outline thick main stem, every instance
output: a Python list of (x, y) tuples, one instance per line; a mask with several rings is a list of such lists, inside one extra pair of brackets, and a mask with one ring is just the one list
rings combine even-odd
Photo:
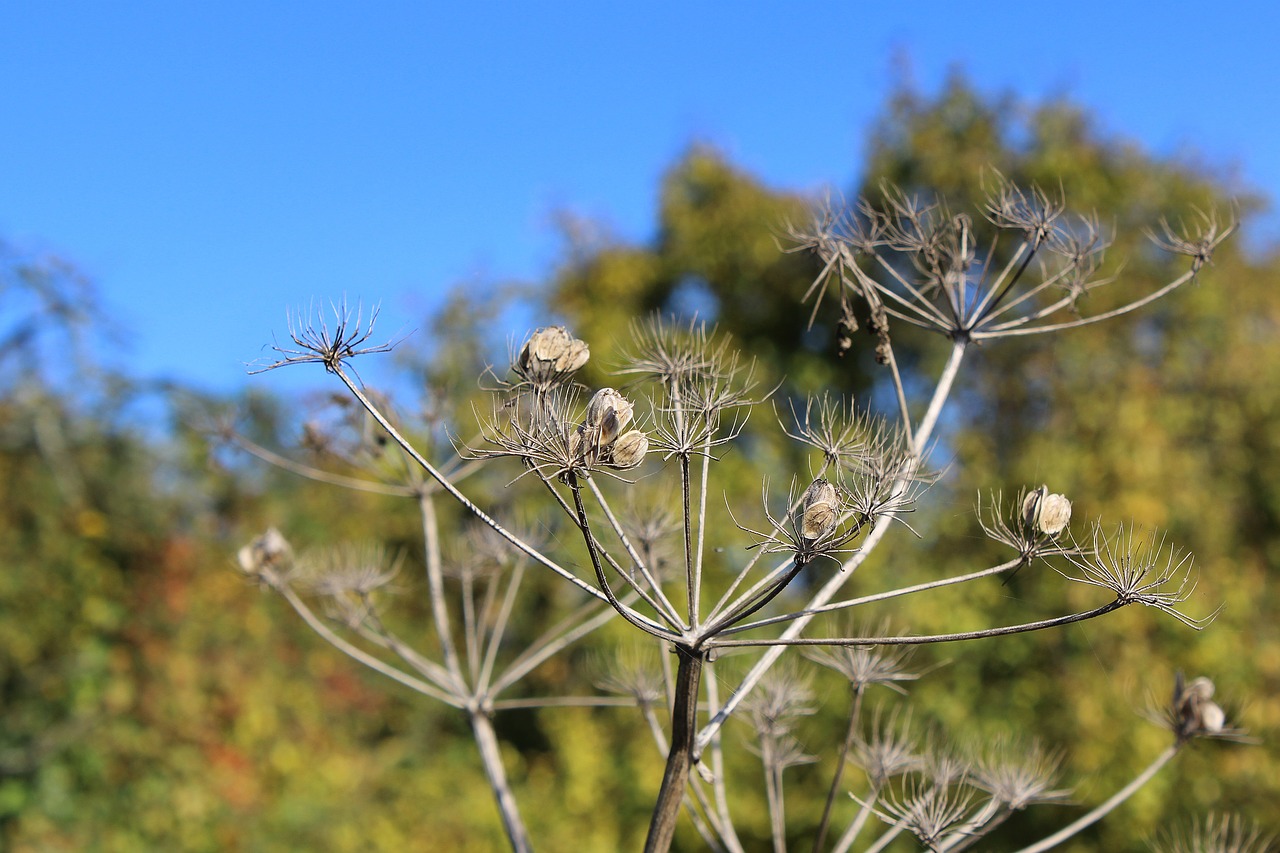
[(676, 649), (679, 659), (675, 684), (670, 745), (664, 776), (652, 817), (644, 853), (666, 853), (670, 848), (692, 765), (694, 740), (697, 726), (697, 704), (705, 652), (678, 645)]
[(490, 717), (480, 709), (470, 711), (470, 720), (473, 733), (486, 775), (500, 813), (504, 828), (513, 849), (517, 853), (528, 853), (532, 848), (503, 767), (497, 738)]

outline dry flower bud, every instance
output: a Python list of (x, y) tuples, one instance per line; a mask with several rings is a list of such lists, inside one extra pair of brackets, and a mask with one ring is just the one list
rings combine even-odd
[(1185, 735), (1221, 733), (1225, 725), (1225, 714), (1222, 708), (1210, 700), (1216, 690), (1213, 683), (1208, 677), (1197, 677), (1182, 688), (1180, 675), (1175, 692), (1175, 711), (1180, 732)]
[(586, 426), (590, 428), (598, 428), (599, 432), (598, 440), (599, 446), (604, 447), (612, 443), (626, 427), (632, 418), (634, 406), (621, 393), (611, 388), (602, 388), (593, 395), (587, 407)]
[(1047, 486), (1044, 485), (1026, 494), (1022, 507), (1022, 519), (1026, 527), (1034, 533), (1041, 533), (1053, 537), (1061, 533), (1070, 521), (1072, 506), (1070, 501), (1063, 494), (1049, 494)]
[(1040, 488), (1029, 491), (1023, 501), (1021, 510), (1022, 514), (1022, 519), (1026, 527), (1032, 529), (1036, 529), (1036, 520), (1039, 506), (1044, 497), (1048, 494), (1047, 486), (1041, 486)]
[(589, 359), (589, 348), (586, 343), (573, 337), (563, 326), (540, 328), (532, 334), (519, 353), (515, 367), (517, 373), (533, 382), (546, 382), (571, 373), (581, 368)]
[(1217, 734), (1222, 732), (1225, 724), (1225, 714), (1222, 708), (1212, 701), (1208, 701), (1200, 705), (1198, 718), (1200, 730), (1210, 734)]
[(276, 528), (272, 527), (237, 552), (237, 559), (240, 567), (246, 574), (255, 575), (260, 574), (264, 569), (277, 567), (285, 563), (291, 558), (292, 550), (288, 542)]
[(816, 478), (802, 496), (799, 507), (799, 532), (801, 537), (807, 540), (817, 540), (831, 531), (839, 519), (840, 503), (836, 488), (824, 478)]
[(1184, 701), (1189, 701), (1193, 700), (1206, 701), (1213, 697), (1215, 690), (1215, 686), (1209, 678), (1201, 676), (1194, 679), (1186, 686), (1183, 693)]
[(1041, 501), (1038, 512), (1038, 529), (1049, 536), (1056, 536), (1064, 530), (1070, 521), (1072, 509), (1071, 502), (1064, 496), (1060, 494), (1049, 494)]
[(572, 339), (567, 349), (556, 360), (555, 364), (557, 371), (565, 374), (574, 373), (583, 367), (589, 359), (589, 347), (587, 343), (578, 339)]
[(617, 438), (610, 450), (610, 463), (614, 468), (627, 469), (636, 467), (643, 461), (648, 449), (648, 439), (646, 434), (639, 430), (630, 430)]

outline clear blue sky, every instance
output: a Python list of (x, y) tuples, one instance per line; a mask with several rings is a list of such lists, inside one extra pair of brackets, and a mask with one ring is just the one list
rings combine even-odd
[[(623, 235), (642, 239), (651, 229), (657, 177), (692, 139), (710, 141), (775, 187), (848, 187), (856, 177), (865, 131), (882, 106), (899, 52), (909, 56), (918, 86), (930, 92), (957, 63), (986, 91), (1010, 90), (1029, 100), (1064, 93), (1093, 110), (1104, 127), (1159, 153), (1189, 153), (1275, 198), (1280, 190), (1280, 13), (1273, 2), (1207, 4), (1098, 2), (1009, 4), (808, 2), (464, 3), (32, 2), (9, 0), (0, 17), (0, 236), (25, 246), (49, 248), (71, 259), (96, 280), (109, 309), (130, 334), (126, 358), (136, 372), (229, 391), (245, 384), (244, 367), (284, 325), (285, 309), (344, 294), (382, 304), (387, 331), (414, 326), (447, 288), (468, 280), (541, 277), (558, 248), (550, 214), (562, 207), (605, 218)], [(318, 370), (285, 382), (322, 383)], [(279, 372), (253, 380), (271, 386), (286, 378)]]

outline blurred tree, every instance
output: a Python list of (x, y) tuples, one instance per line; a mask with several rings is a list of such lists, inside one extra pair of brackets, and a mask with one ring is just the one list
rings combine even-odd
[[(1201, 570), (1197, 600), (1206, 614), (1223, 602), (1223, 615), (1198, 637), (1162, 624), (1135, 636), (1130, 618), (957, 650), (948, 671), (925, 680), (915, 692), (949, 728), (1032, 730), (1069, 749), (1069, 774), (1084, 781), (1081, 800), (1113, 789), (1162, 735), (1137, 715), (1151, 691), (1164, 691), (1174, 668), (1210, 672), (1249, 709), (1248, 722), (1264, 735), (1280, 722), (1280, 706), (1271, 700), (1280, 677), (1280, 638), (1269, 615), (1280, 605), (1266, 580), (1280, 550), (1280, 488), (1275, 484), (1280, 410), (1280, 254), (1226, 244), (1199, 285), (1119, 321), (1052, 336), (1003, 341), (978, 352), (934, 458), (940, 466), (961, 458), (966, 465), (925, 500), (924, 523), (940, 534), (937, 551), (917, 555), (905, 576), (934, 577), (947, 566), (965, 566), (986, 545), (974, 537), (973, 494), (1047, 483), (1076, 500), (1079, 517), (1129, 518), (1195, 553)], [(702, 314), (787, 376), (792, 391), (829, 385), (862, 395), (885, 383), (865, 337), (842, 359), (836, 339), (837, 308), (828, 304), (807, 333), (810, 307), (797, 302), (818, 271), (807, 257), (784, 253), (776, 241), (785, 220), (804, 216), (804, 198), (769, 191), (706, 147), (694, 147), (664, 178), (653, 240), (633, 245), (582, 237), (591, 231), (580, 224), (570, 231), (568, 259), (548, 289), (547, 305), (594, 342), (615, 340), (629, 317), (648, 311)], [(886, 185), (947, 200), (953, 211), (971, 213), (985, 241), (994, 233), (977, 214), (998, 175), (1063, 196), (1070, 211), (1096, 215), (1115, 240), (1098, 275), (1121, 270), (1135, 291), (1168, 278), (1170, 260), (1141, 236), (1165, 217), (1258, 212), (1263, 202), (1223, 177), (1184, 159), (1155, 157), (1100, 130), (1086, 112), (1066, 100), (1028, 106), (1008, 97), (986, 97), (956, 74), (935, 98), (900, 88), (874, 132), (859, 196), (879, 201)], [(1269, 803), (1280, 801), (1280, 752), (1267, 745), (1223, 755), (1192, 755), (1134, 803), (1135, 821), (1105, 821), (1069, 849), (1133, 849), (1144, 832), (1179, 814), (1232, 807), (1269, 819)], [(920, 631), (962, 611), (985, 625), (1010, 596), (1051, 611), (1033, 571), (970, 598), (905, 612)], [(904, 373), (935, 364), (943, 351), (937, 341), (894, 327)], [(1028, 839), (1064, 821), (1052, 808), (1026, 817)], [(1087, 296), (1089, 313), (1105, 310), (1112, 300), (1105, 287)], [(991, 263), (1005, 261), (997, 245)]]
[[(315, 544), (360, 537), (413, 548), (417, 518), (393, 498), (317, 488), (284, 474), (253, 471), (213, 449), (193, 425), (211, 405), (174, 392), (172, 437), (145, 431), (125, 416), (139, 389), (92, 361), (50, 362), (58, 351), (89, 353), (82, 332), (96, 323), (90, 284), (64, 262), (0, 249), (0, 556), (0, 846), (16, 850), (423, 849), (424, 822), (435, 850), (503, 846), (464, 725), (431, 705), (368, 676), (314, 640), (280, 602), (254, 595), (228, 564), (236, 547), (268, 523)], [(1212, 674), (1264, 746), (1190, 751), (1125, 807), (1126, 819), (1105, 821), (1069, 849), (1140, 850), (1143, 835), (1177, 815), (1233, 808), (1265, 821), (1280, 798), (1280, 758), (1269, 737), (1280, 720), (1280, 645), (1273, 567), (1280, 561), (1280, 334), (1280, 257), (1274, 249), (1250, 253), (1238, 242), (1225, 244), (1201, 282), (1133, 317), (1060, 337), (1001, 342), (978, 352), (934, 458), (967, 462), (928, 497), (919, 518), (933, 550), (885, 550), (858, 580), (870, 592), (880, 571), (907, 580), (970, 565), (987, 547), (970, 512), (973, 493), (1047, 483), (1076, 500), (1077, 516), (1132, 517), (1198, 554), (1201, 612), (1227, 606), (1203, 636), (1131, 615), (1051, 633), (938, 651), (951, 665), (912, 686), (913, 697), (954, 735), (1024, 729), (1066, 749), (1081, 803), (1108, 793), (1167, 737), (1134, 714), (1150, 690), (1163, 694), (1175, 668)], [(692, 147), (665, 176), (654, 238), (632, 246), (599, 234), (591, 223), (567, 220), (565, 262), (546, 288), (537, 317), (562, 316), (593, 346), (593, 364), (612, 364), (628, 323), (655, 310), (712, 319), (792, 394), (830, 386), (865, 398), (887, 384), (864, 331), (841, 358), (837, 307), (798, 304), (819, 269), (809, 254), (785, 252), (784, 223), (808, 217), (808, 198), (767, 188), (710, 148)], [(957, 76), (935, 98), (900, 89), (873, 135), (861, 193), (876, 198), (883, 179), (978, 210), (992, 171), (1063, 194), (1074, 210), (1093, 210), (1120, 235), (1107, 260), (1137, 284), (1167, 278), (1160, 254), (1129, 238), (1164, 215), (1227, 208), (1234, 196), (1247, 215), (1260, 203), (1194, 163), (1154, 157), (1103, 132), (1068, 101), (1032, 106), (982, 95)], [(662, 763), (623, 710), (513, 711), (498, 718), (509, 769), (533, 834), (548, 849), (630, 849), (638, 845)], [(445, 326), (471, 333), (411, 364), (430, 390), (425, 408), (472, 393), (475, 374), (502, 341), (485, 337), (507, 296), (453, 302)], [(922, 631), (963, 618), (985, 623), (1015, 600), (1030, 611), (1060, 611), (1035, 570), (895, 615)], [(798, 770), (787, 795), (801, 827), (817, 823), (840, 709), (827, 707), (798, 730), (828, 763)], [(321, 407), (259, 397), (242, 401), (243, 433), (264, 446), (307, 447), (294, 428)], [(536, 675), (549, 694), (591, 687), (591, 660), (617, 640), (609, 631)], [(937, 341), (894, 328), (907, 382), (939, 361)], [(734, 793), (744, 843), (764, 846), (770, 832), (761, 801)], [(1032, 838), (1067, 821), (1064, 809), (1031, 810), (1010, 828)], [(405, 569), (403, 631), (422, 630), (419, 573)], [(791, 453), (770, 443), (777, 429), (752, 423), (755, 456)], [(839, 679), (819, 673), (820, 696), (840, 696)], [(513, 643), (537, 629), (535, 612), (512, 630)]]

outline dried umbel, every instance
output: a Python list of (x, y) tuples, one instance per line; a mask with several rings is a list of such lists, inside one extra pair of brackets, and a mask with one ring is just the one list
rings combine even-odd
[(1022, 519), (1029, 531), (1055, 538), (1066, 528), (1070, 521), (1072, 508), (1071, 502), (1062, 494), (1049, 494), (1047, 486), (1043, 486), (1028, 493), (1022, 504)]
[(272, 527), (239, 550), (237, 554), (237, 560), (240, 568), (247, 575), (258, 576), (269, 570), (279, 570), (288, 566), (292, 561), (292, 549), (288, 542), (276, 528)]
[(585, 365), (589, 358), (589, 347), (584, 341), (574, 338), (563, 326), (540, 328), (534, 332), (522, 347), (513, 366), (514, 371), (525, 380), (536, 385), (547, 385), (568, 377)]
[(811, 541), (815, 541), (829, 534), (836, 526), (839, 519), (841, 504), (836, 488), (824, 478), (816, 478), (802, 496), (796, 512), (796, 527), (801, 538)]

